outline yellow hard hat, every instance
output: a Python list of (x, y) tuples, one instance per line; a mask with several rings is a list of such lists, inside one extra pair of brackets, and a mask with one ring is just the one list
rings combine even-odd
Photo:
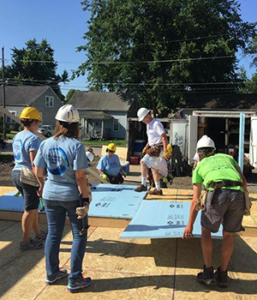
[(109, 150), (113, 152), (116, 152), (116, 145), (114, 143), (110, 143), (109, 145), (108, 143), (107, 150), (105, 151)]
[(41, 116), (39, 112), (36, 108), (32, 107), (26, 107), (26, 109), (25, 107), (21, 113), (20, 118), (21, 119), (28, 119), (42, 121)]

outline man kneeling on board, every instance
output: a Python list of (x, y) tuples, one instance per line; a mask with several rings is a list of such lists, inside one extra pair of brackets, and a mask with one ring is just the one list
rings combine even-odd
[[(199, 209), (202, 209), (201, 220), (202, 231), (201, 242), (204, 261), (205, 264), (202, 272), (198, 273), (197, 277), (197, 281), (206, 285), (215, 285), (216, 283), (221, 287), (228, 287), (227, 269), (233, 250), (233, 233), (238, 232), (242, 230), (242, 221), (245, 209), (245, 198), (244, 191), (247, 191), (247, 183), (237, 163), (232, 156), (224, 154), (215, 154), (215, 144), (208, 136), (204, 136), (198, 141), (196, 149), (200, 160), (193, 174), (192, 180), (193, 186), (193, 198), (190, 209), (190, 217), (182, 238), (189, 239), (193, 237), (193, 226)], [(221, 222), (223, 225), (223, 238), (221, 254), (221, 266), (217, 268), (215, 275), (212, 263), (212, 255), (213, 247), (211, 233), (218, 232)], [(202, 184), (204, 184), (206, 190), (204, 198), (204, 191), (201, 195)]]
[(126, 177), (127, 173), (125, 172), (121, 166), (120, 161), (118, 155), (115, 154), (116, 150), (116, 146), (114, 143), (110, 143), (107, 147), (106, 151), (107, 153), (106, 155), (102, 156), (98, 163), (97, 168), (99, 172), (101, 177), (106, 180), (113, 184), (122, 184), (124, 180), (123, 176)]

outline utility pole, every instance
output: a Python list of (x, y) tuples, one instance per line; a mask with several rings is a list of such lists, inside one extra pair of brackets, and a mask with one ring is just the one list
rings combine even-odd
[[(2, 47), (2, 74), (3, 90), (3, 105), (4, 109), (6, 107), (5, 90), (5, 74), (4, 57), (4, 47)], [(3, 140), (7, 139), (6, 138), (6, 116), (7, 115), (3, 114)]]

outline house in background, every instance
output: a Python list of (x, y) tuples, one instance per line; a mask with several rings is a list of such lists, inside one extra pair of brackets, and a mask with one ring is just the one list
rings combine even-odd
[(90, 139), (94, 138), (99, 139), (103, 138), (110, 139), (118, 138), (122, 139), (126, 139), (127, 123), (127, 117), (136, 117), (136, 114), (139, 107), (138, 99), (136, 95), (129, 95), (125, 93), (107, 92), (84, 92), (76, 90), (68, 103), (71, 104), (77, 108), (80, 114), (81, 120), (81, 126), (82, 138), (86, 139)]
[[(16, 116), (19, 117), (21, 113), (24, 108), (30, 106), (34, 107), (38, 109), (41, 115), (42, 119), (42, 124), (55, 125), (55, 116), (58, 110), (63, 104), (59, 98), (52, 89), (51, 87), (47, 86), (27, 86), (5, 86), (5, 101), (6, 109)], [(3, 106), (3, 88), (4, 87), (0, 86), (0, 105)], [(17, 123), (7, 116), (6, 119), (7, 124), (13, 125)]]

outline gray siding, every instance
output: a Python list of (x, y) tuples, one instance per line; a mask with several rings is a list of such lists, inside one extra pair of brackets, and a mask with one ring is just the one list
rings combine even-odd
[(120, 138), (125, 139), (126, 137), (127, 116), (127, 112), (121, 112), (109, 111), (108, 114), (112, 116), (114, 119), (118, 119), (119, 124), (118, 125), (118, 131), (114, 130), (114, 122), (116, 122), (112, 119), (113, 120), (108, 120), (108, 124), (106, 121), (105, 125), (107, 126), (107, 123), (110, 130), (111, 139), (112, 138)]
[[(126, 138), (127, 115), (127, 112), (108, 111), (104, 111), (106, 114), (111, 115), (114, 119), (113, 119), (108, 120), (104, 120), (104, 137), (105, 137), (109, 139), (119, 138), (124, 139)], [(115, 123), (114, 118), (115, 119), (117, 119), (119, 123), (118, 126), (118, 130), (114, 130), (114, 121)], [(79, 113), (81, 114), (87, 111), (79, 108)], [(99, 128), (101, 128), (101, 120), (96, 120), (94, 121), (99, 123)], [(83, 128), (84, 125), (85, 124), (81, 124)]]
[[(49, 89), (41, 95), (32, 105), (34, 107), (38, 109), (42, 115), (42, 124), (49, 125), (55, 125), (56, 122), (55, 117), (56, 114), (59, 108), (63, 105), (59, 98), (57, 96), (53, 91), (52, 89)], [(45, 106), (45, 102), (46, 96), (53, 96), (54, 98), (54, 106), (52, 107), (47, 107)]]

